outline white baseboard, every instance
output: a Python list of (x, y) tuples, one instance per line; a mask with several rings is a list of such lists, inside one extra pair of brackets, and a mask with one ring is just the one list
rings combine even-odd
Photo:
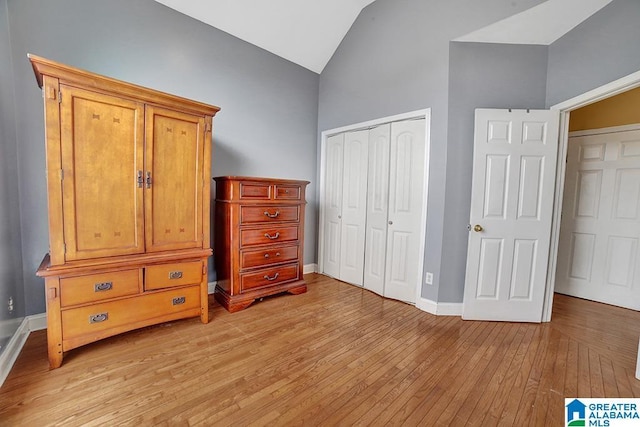
[(416, 307), (423, 311), (436, 315), (441, 316), (462, 316), (462, 303), (453, 303), (435, 302), (424, 298), (420, 298), (416, 303)]
[(42, 330), (47, 329), (47, 320), (46, 313), (35, 314), (37, 315), (26, 316), (29, 321), (29, 330), (32, 331)]
[(0, 385), (1, 387), (12, 368), (31, 331), (46, 329), (46, 313), (34, 315), (25, 317), (18, 328), (9, 341), (6, 348), (0, 354)]
[(318, 268), (317, 264), (313, 263), (311, 264), (305, 264), (303, 267), (303, 274), (316, 273), (317, 273), (318, 269)]
[(217, 282), (218, 281), (208, 282), (208, 294), (213, 294), (215, 293), (215, 289)]

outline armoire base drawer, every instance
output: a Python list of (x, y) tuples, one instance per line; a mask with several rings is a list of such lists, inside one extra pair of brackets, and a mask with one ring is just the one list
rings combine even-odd
[(149, 293), (125, 299), (95, 304), (88, 306), (64, 310), (61, 313), (63, 352), (88, 343), (127, 331), (161, 322), (200, 315), (200, 286), (191, 286), (158, 292)]

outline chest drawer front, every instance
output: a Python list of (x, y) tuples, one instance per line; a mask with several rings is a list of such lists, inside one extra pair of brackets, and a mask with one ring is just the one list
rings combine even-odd
[(242, 224), (279, 222), (282, 221), (299, 221), (299, 206), (240, 206), (240, 216)]
[(194, 284), (198, 284), (202, 281), (203, 271), (203, 265), (201, 261), (186, 262), (148, 266), (145, 269), (144, 290), (151, 290)]
[(271, 195), (271, 187), (268, 183), (263, 184), (259, 183), (247, 183), (241, 182), (239, 189), (239, 198), (242, 200), (269, 200)]
[(140, 290), (140, 269), (131, 269), (133, 270), (118, 271), (88, 275), (64, 278), (60, 279), (60, 290), (61, 306), (65, 307), (104, 300), (117, 297), (137, 294)]
[(240, 280), (241, 282), (241, 291), (243, 291), (280, 284), (299, 279), (298, 263), (279, 267), (265, 269), (255, 272), (241, 274)]
[(275, 199), (286, 200), (301, 200), (301, 185), (283, 185), (279, 184), (275, 185), (274, 196)]
[(96, 334), (111, 329), (125, 328), (131, 324), (151, 318), (187, 310), (200, 308), (200, 286), (194, 286), (173, 290), (143, 295), (117, 301), (100, 303), (88, 306), (65, 310), (61, 314), (62, 320), (63, 340), (68, 340), (89, 334)]
[(295, 241), (298, 240), (298, 226), (290, 226), (288, 227), (274, 227), (254, 229), (244, 229), (240, 231), (240, 238), (241, 246), (248, 246)]
[(241, 256), (241, 269), (263, 266), (293, 261), (298, 259), (298, 246), (287, 246), (274, 249), (254, 250), (246, 251), (242, 251)]

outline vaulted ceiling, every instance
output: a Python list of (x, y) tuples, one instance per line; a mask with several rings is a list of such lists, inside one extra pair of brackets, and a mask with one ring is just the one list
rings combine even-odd
[[(219, 29), (317, 73), (321, 73), (362, 9), (375, 0), (159, 0), (155, 0), (173, 9)], [(458, 41), (549, 45), (613, 0), (548, 0), (537, 6), (457, 39)]]

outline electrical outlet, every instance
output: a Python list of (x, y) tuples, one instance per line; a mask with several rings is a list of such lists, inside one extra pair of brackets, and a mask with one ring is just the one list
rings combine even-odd
[(432, 285), (433, 283), (433, 274), (429, 272), (427, 272), (425, 276), (425, 283), (428, 285)]
[(9, 297), (8, 304), (8, 310), (9, 314), (12, 314), (14, 310), (14, 305), (13, 298), (11, 297)]

